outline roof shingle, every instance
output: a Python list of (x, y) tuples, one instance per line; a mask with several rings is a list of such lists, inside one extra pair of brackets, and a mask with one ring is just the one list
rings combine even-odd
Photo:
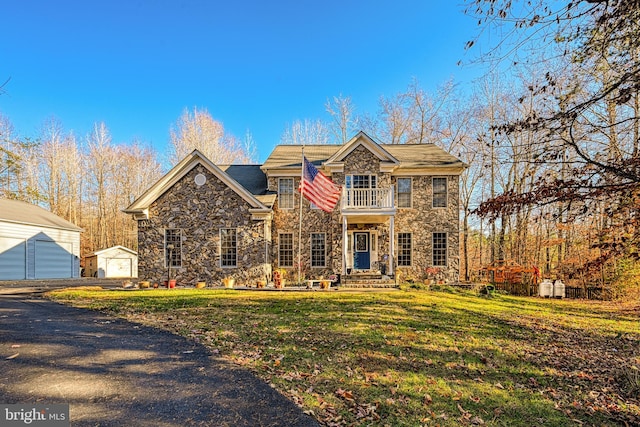
[(31, 225), (36, 225), (67, 230), (78, 231), (83, 230), (74, 224), (50, 212), (39, 206), (21, 201), (9, 199), (0, 199), (0, 221), (10, 222)]

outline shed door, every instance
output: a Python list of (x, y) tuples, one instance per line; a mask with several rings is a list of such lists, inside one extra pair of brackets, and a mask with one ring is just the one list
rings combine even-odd
[(60, 278), (69, 278), (73, 277), (72, 273), (73, 263), (72, 243), (57, 242), (37, 240), (35, 243), (35, 279)]
[(26, 279), (26, 241), (23, 239), (4, 237), (0, 237), (0, 280), (19, 280)]
[(125, 277), (127, 278), (132, 277), (132, 260), (128, 258), (106, 258), (106, 278), (112, 278)]

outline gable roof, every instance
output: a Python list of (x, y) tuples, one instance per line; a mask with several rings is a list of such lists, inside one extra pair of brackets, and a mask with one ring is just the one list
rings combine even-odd
[(6, 199), (0, 199), (0, 221), (20, 224), (46, 227), (72, 231), (82, 231), (82, 228), (66, 220), (39, 206), (18, 200)]
[[(129, 206), (123, 212), (135, 215), (147, 215), (149, 206), (189, 172), (198, 165), (203, 166), (248, 203), (254, 211), (267, 212), (271, 209), (266, 206), (247, 188), (231, 175), (234, 175), (255, 191), (261, 191), (262, 186), (266, 189), (266, 176), (263, 180), (264, 184), (260, 180), (254, 181), (261, 171), (259, 166), (237, 167), (233, 165), (218, 167), (208, 159), (199, 150), (195, 150), (175, 166)], [(225, 168), (229, 173), (222, 169)]]
[(267, 180), (265, 175), (259, 165), (219, 165), (219, 168), (235, 180), (253, 195), (264, 195), (267, 191)]
[(431, 144), (392, 144), (384, 145), (384, 148), (396, 158), (399, 160), (401, 169), (428, 167), (449, 167), (466, 168), (467, 166), (464, 162), (449, 153), (437, 145)]
[(262, 171), (283, 168), (287, 169), (291, 168), (301, 170), (302, 164), (302, 152), (304, 147), (304, 155), (308, 160), (318, 166), (325, 161), (341, 148), (341, 145), (304, 145), (277, 145), (261, 167)]
[(335, 164), (344, 161), (345, 158), (359, 146), (363, 146), (370, 152), (377, 157), (380, 161), (391, 164), (396, 165), (399, 163), (393, 156), (364, 132), (360, 131), (350, 140), (341, 146), (341, 148), (330, 157), (326, 162), (328, 164)]
[(260, 165), (219, 165), (220, 169), (236, 180), (241, 185), (249, 191), (258, 200), (267, 207), (272, 208), (275, 203), (277, 194), (268, 190), (267, 178)]
[[(359, 132), (354, 138), (342, 145), (304, 145), (304, 156), (318, 167), (325, 166), (331, 169), (332, 164), (340, 163), (347, 155), (360, 145), (365, 147), (395, 171), (412, 170), (426, 168), (441, 168), (461, 170), (467, 167), (465, 163), (435, 144), (378, 144), (364, 132)], [(303, 145), (277, 145), (261, 167), (262, 171), (288, 171), (300, 173)]]
[(93, 256), (101, 255), (101, 254), (105, 253), (118, 249), (132, 254), (133, 255), (137, 255), (137, 252), (133, 250), (120, 245), (116, 245), (116, 246), (111, 247), (95, 251), (88, 255), (87, 254), (88, 257)]

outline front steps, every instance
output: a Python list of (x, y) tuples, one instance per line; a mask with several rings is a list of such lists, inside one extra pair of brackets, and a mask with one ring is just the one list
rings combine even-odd
[(397, 288), (397, 286), (394, 277), (384, 276), (380, 274), (358, 273), (353, 273), (355, 274), (342, 275), (340, 279), (340, 287), (345, 288)]

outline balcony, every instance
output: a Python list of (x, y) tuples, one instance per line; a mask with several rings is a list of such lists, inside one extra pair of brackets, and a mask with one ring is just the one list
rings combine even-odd
[(394, 185), (387, 188), (363, 189), (352, 189), (342, 188), (341, 207), (341, 213), (344, 215), (394, 215), (396, 210), (394, 204)]

